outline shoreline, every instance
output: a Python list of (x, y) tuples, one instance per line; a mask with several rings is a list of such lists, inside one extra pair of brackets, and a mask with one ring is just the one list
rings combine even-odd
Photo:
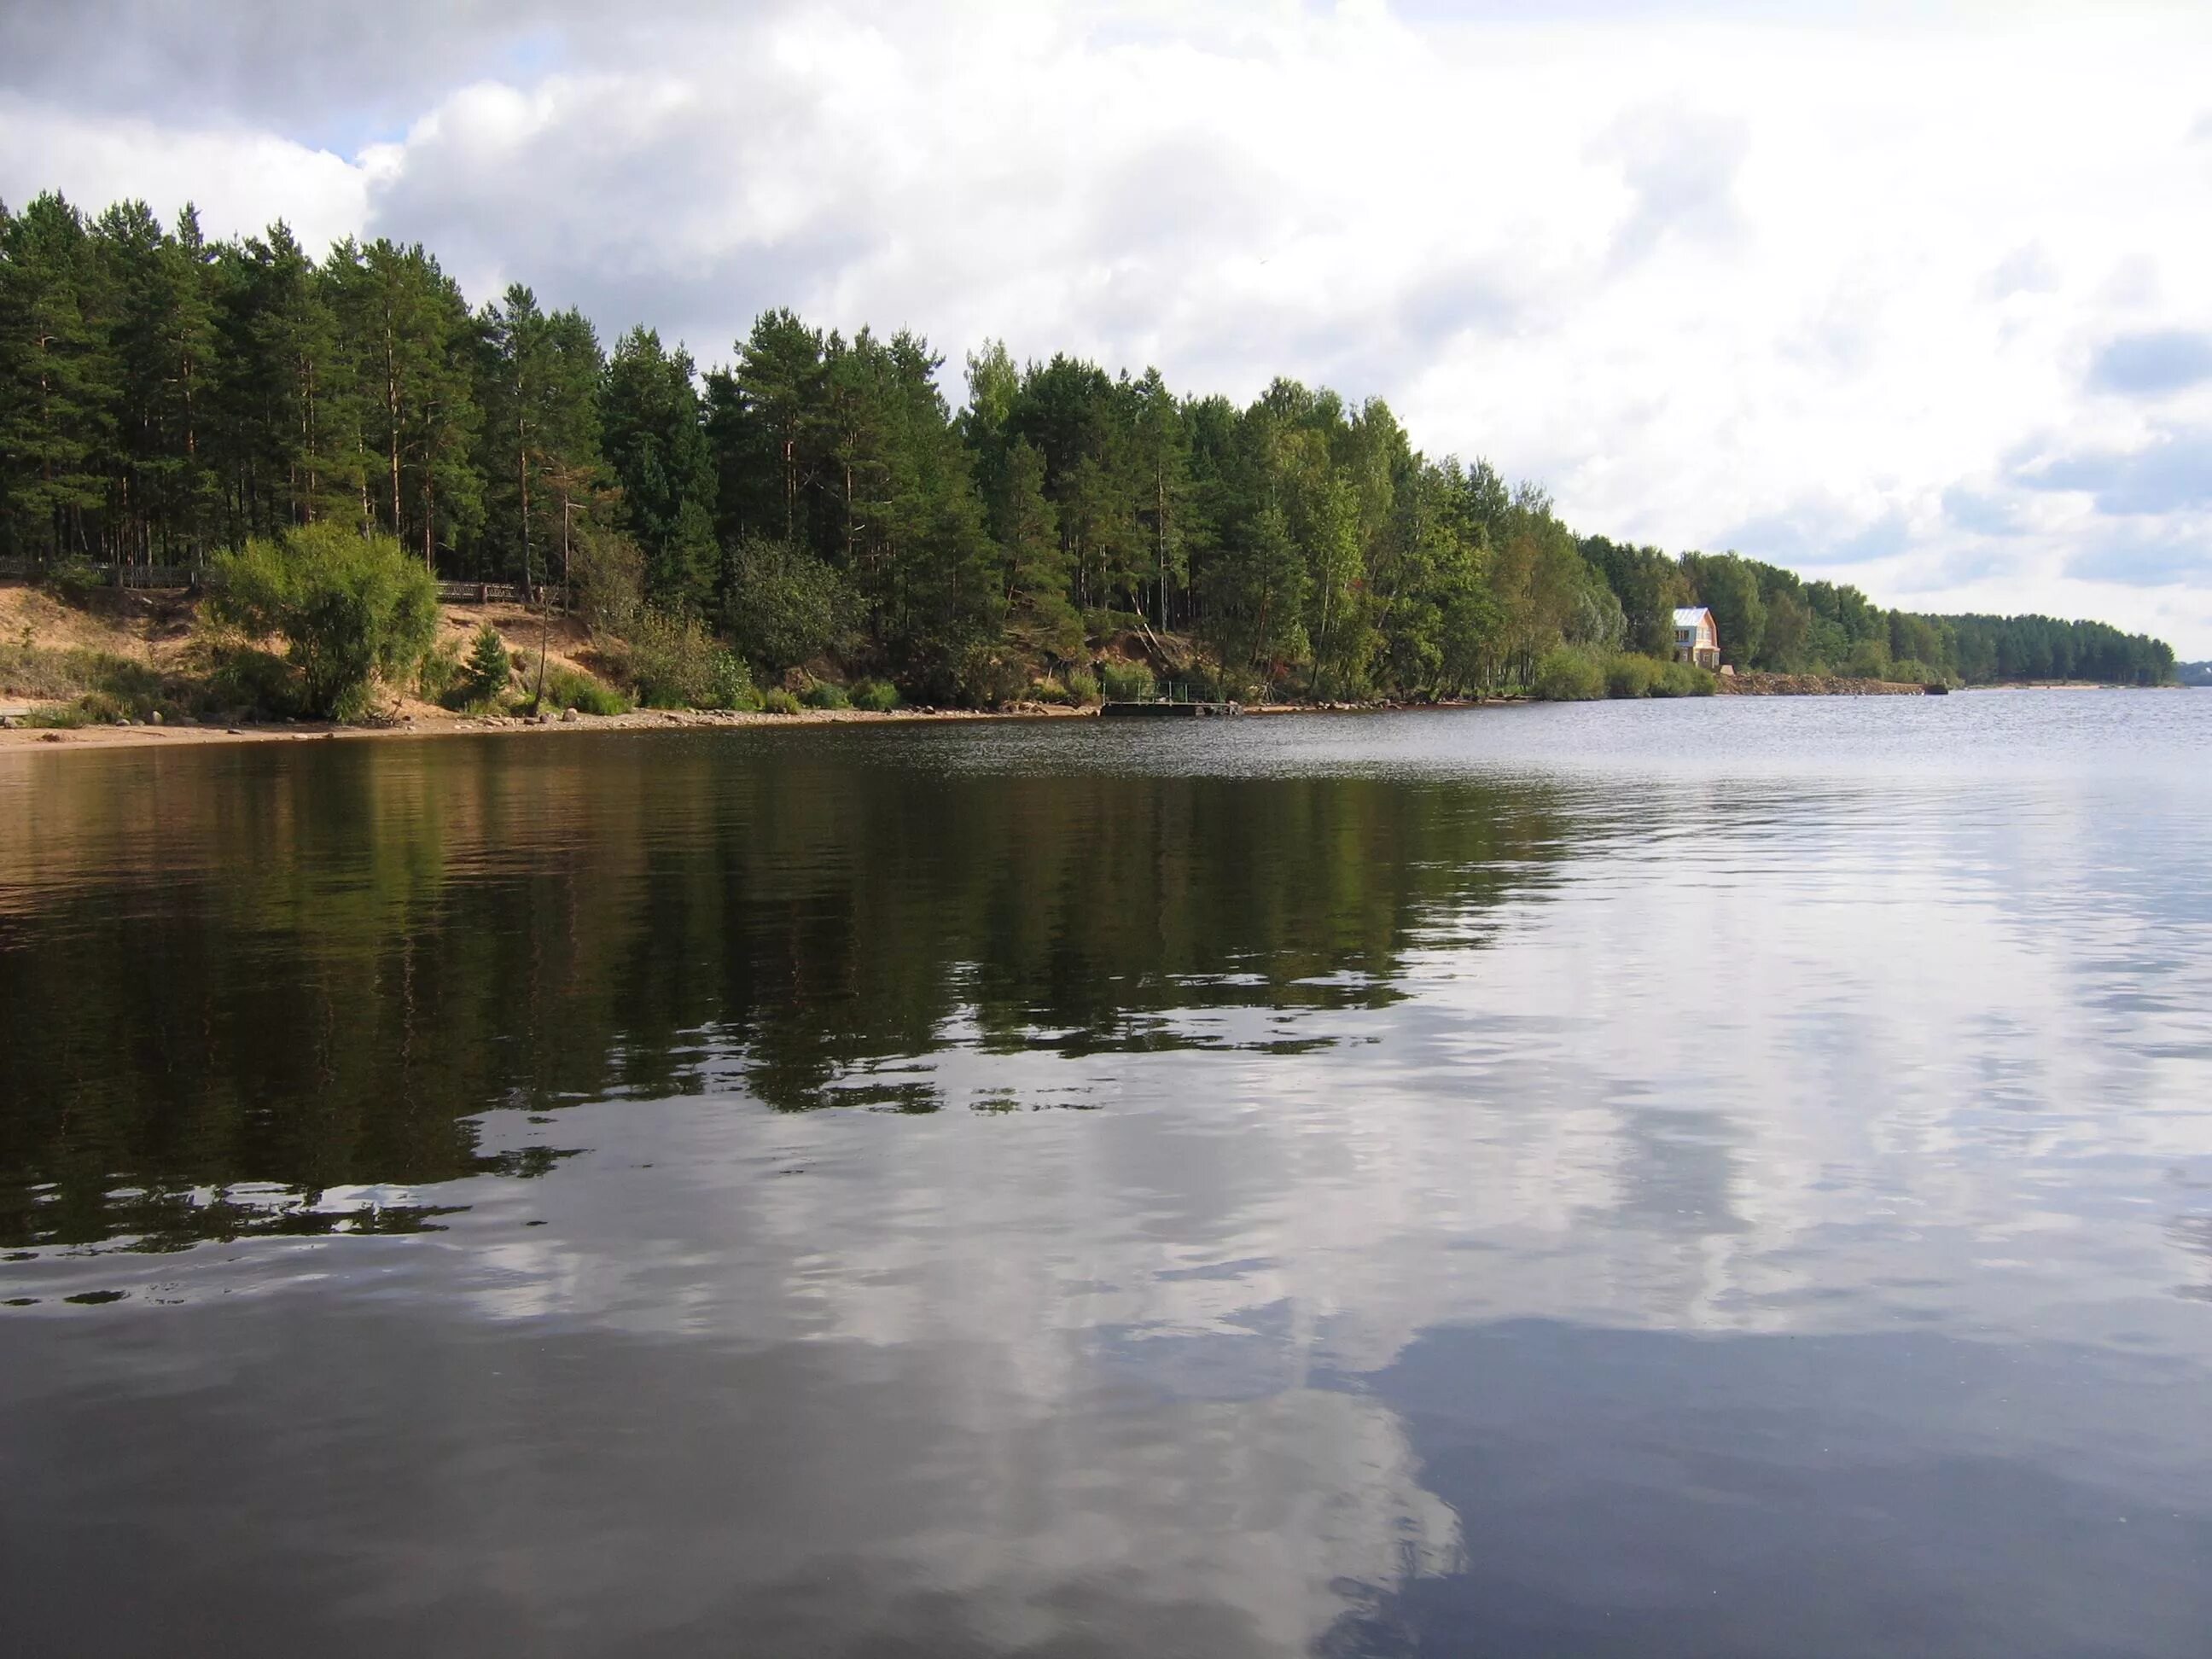
[[(634, 710), (614, 715), (575, 714), (575, 718), (518, 716), (416, 717), (375, 724), (352, 725), (303, 721), (238, 725), (89, 725), (76, 728), (0, 727), (0, 755), (21, 752), (329, 741), (424, 739), (453, 736), (792, 727), (850, 724), (932, 724), (1085, 720), (1099, 718), (1097, 707), (1027, 704), (995, 710), (920, 708), (882, 711), (804, 708), (792, 714), (724, 710)], [(1442, 712), (1524, 705), (1527, 699), (1498, 696), (1486, 701), (1431, 704), (1255, 704), (1243, 708), (1243, 715), (1268, 717), (1416, 711)]]
[[(854, 724), (938, 724), (1097, 719), (1097, 707), (1027, 704), (995, 710), (920, 708), (882, 711), (804, 708), (789, 715), (757, 711), (637, 709), (615, 715), (409, 717), (377, 724), (344, 725), (325, 722), (162, 725), (88, 725), (76, 728), (0, 727), (0, 757), (24, 753), (328, 741), (425, 739), (454, 736), (795, 727)], [(1247, 705), (1243, 715), (1269, 717), (1410, 712), (1447, 712), (1532, 706), (1525, 697), (1500, 696), (1444, 703), (1273, 703)], [(1718, 695), (1782, 696), (1919, 695), (1922, 688), (1845, 682), (1852, 690), (1786, 692), (1740, 690)], [(1960, 691), (2143, 690), (2072, 681), (2044, 684), (2012, 684), (1960, 688)]]
[(1010, 710), (901, 709), (882, 712), (846, 709), (805, 709), (792, 714), (724, 710), (635, 710), (613, 715), (578, 714), (573, 719), (512, 716), (457, 716), (448, 719), (411, 718), (376, 724), (349, 725), (304, 721), (238, 725), (89, 725), (77, 728), (0, 728), (0, 754), (21, 751), (46, 752), (67, 748), (106, 750), (343, 740), (428, 739), (447, 736), (788, 726), (867, 723), (932, 723), (1092, 718), (1096, 709), (1039, 706)]

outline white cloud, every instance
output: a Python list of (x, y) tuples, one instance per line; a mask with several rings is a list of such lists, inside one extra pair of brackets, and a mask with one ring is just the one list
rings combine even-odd
[[(552, 303), (581, 303), (608, 331), (644, 319), (715, 361), (762, 306), (788, 303), (837, 326), (918, 327), (951, 359), (993, 333), (1024, 356), (1067, 349), (1243, 398), (1282, 372), (1390, 400), (1419, 442), (1543, 477), (1577, 526), (1675, 547), (1728, 545), (1798, 560), (1915, 604), (2039, 607), (2167, 629), (2187, 655), (2212, 654), (2212, 592), (2185, 557), (2120, 561), (2093, 500), (2027, 489), (2017, 454), (2130, 455), (2154, 439), (2144, 412), (2092, 384), (2116, 340), (2203, 333), (2212, 226), (2203, 215), (2203, 86), (2212, 79), (2212, 25), (2183, 10), (1867, 22), (1437, 21), (1378, 6), (963, 3), (911, 9), (863, 1), (572, 21), (565, 6), (507, 24), (481, 7), (448, 32), (446, 87), (378, 60), (362, 106), (413, 97), (412, 112), (349, 163), (283, 135), (341, 130), (369, 118), (237, 103), (222, 128), (64, 116), (43, 86), (0, 106), (0, 193), (61, 183), (79, 198), (197, 197), (218, 229), (283, 211), (311, 238), (355, 227), (428, 241), (477, 296), (521, 278)], [(2199, 544), (2212, 523), (2181, 498), (2144, 546)], [(2187, 398), (2160, 411), (2166, 432), (2204, 430)]]
[(270, 132), (227, 126), (175, 127), (133, 118), (80, 115), (0, 90), (0, 198), (18, 208), (40, 191), (58, 190), (80, 205), (94, 210), (126, 197), (143, 198), (166, 219), (188, 202), (198, 204), (204, 228), (212, 236), (257, 230), (282, 216), (311, 249), (358, 230), (368, 213), (368, 180), (362, 168), (337, 155)]

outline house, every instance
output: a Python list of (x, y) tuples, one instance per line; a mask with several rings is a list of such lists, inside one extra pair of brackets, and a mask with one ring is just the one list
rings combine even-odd
[(1716, 670), (1721, 665), (1717, 626), (1711, 610), (1704, 607), (1677, 607), (1673, 613), (1674, 649), (1674, 660), (1687, 661), (1708, 670)]

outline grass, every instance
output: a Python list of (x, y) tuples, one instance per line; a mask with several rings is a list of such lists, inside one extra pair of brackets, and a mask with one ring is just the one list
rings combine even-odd
[(162, 676), (145, 664), (122, 656), (82, 648), (59, 649), (19, 644), (0, 646), (0, 689), (24, 697), (61, 699), (97, 691), (120, 697), (157, 698), (163, 691)]
[(596, 715), (611, 715), (628, 712), (631, 704), (619, 691), (588, 674), (550, 664), (546, 668), (543, 707), (552, 709), (575, 709), (581, 713)]
[(1150, 702), (1156, 695), (1156, 682), (1151, 667), (1140, 663), (1108, 662), (1103, 670), (1103, 694), (1107, 699), (1116, 702)]
[(900, 695), (895, 686), (884, 681), (861, 680), (851, 689), (851, 702), (854, 708), (872, 712), (886, 713), (900, 707)]

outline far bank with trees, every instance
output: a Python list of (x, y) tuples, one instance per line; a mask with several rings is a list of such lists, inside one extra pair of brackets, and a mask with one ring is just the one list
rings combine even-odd
[(2068, 678), (2154, 685), (2173, 678), (2170, 647), (2099, 623), (2033, 617), (1919, 616), (1735, 552), (1673, 554), (1571, 531), (1540, 488), (1417, 449), (1388, 407), (1280, 380), (1245, 406), (1063, 356), (1019, 364), (998, 344), (971, 355), (956, 408), (928, 344), (909, 333), (843, 335), (771, 310), (710, 370), (640, 325), (605, 348), (589, 321), (518, 286), (475, 309), (424, 247), (346, 241), (314, 258), (280, 223), (261, 236), (210, 243), (189, 210), (167, 225), (135, 202), (88, 217), (51, 194), (0, 216), (0, 559), (52, 579), (94, 563), (227, 569), (232, 622), (267, 638), (292, 565), (336, 573), (355, 604), (392, 602), (396, 631), (332, 659), (289, 652), (303, 696), (337, 711), (330, 672), (387, 683), (425, 672), (409, 594), (329, 538), (338, 532), (427, 574), (558, 591), (607, 641), (606, 675), (645, 698), (731, 704), (811, 692), (975, 706), (1103, 696), (1107, 671), (1134, 690), (1140, 671), (1219, 699), (1437, 700), (1522, 690), (1572, 696), (1710, 689), (1670, 662), (1674, 610), (1708, 607), (1738, 669), (1968, 684)]

